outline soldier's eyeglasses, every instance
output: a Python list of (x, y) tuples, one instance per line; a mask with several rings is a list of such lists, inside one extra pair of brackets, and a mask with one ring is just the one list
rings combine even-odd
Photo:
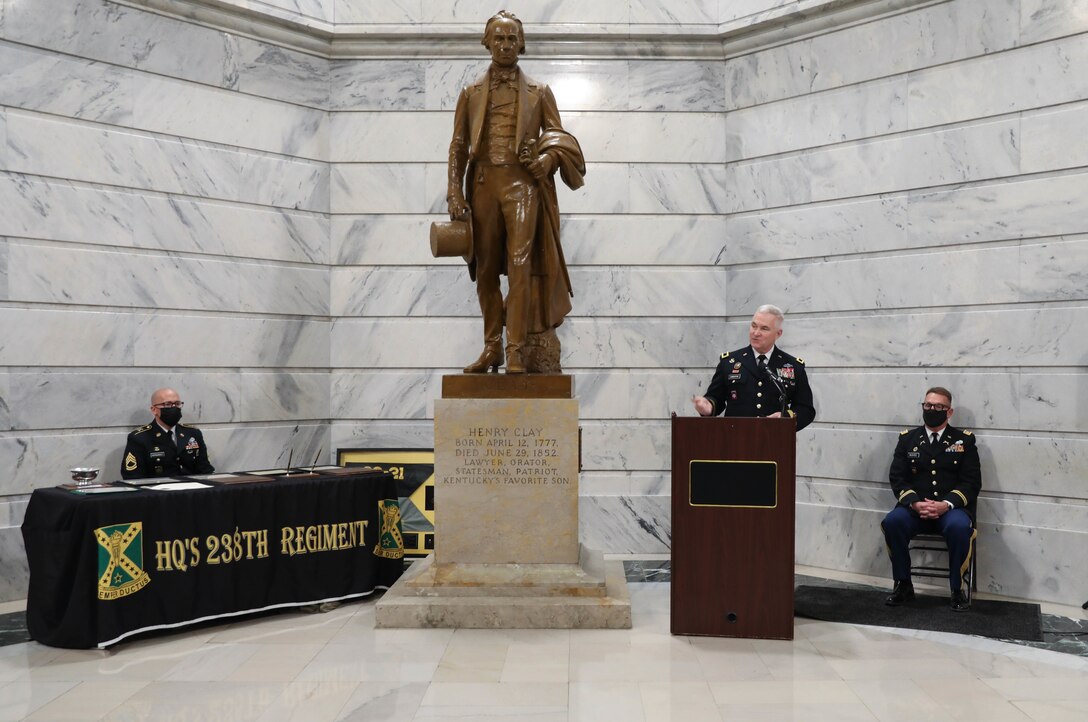
[(165, 402), (157, 404), (154, 404), (154, 408), (160, 408), (158, 409), (169, 408), (181, 408), (184, 406), (184, 402), (180, 401), (175, 402)]
[(950, 407), (944, 404), (940, 404), (924, 403), (924, 402), (921, 404), (923, 409), (928, 411), (932, 410), (941, 411), (947, 411)]

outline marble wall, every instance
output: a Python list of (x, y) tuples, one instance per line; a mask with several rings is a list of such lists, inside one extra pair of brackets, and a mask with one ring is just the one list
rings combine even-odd
[(175, 387), (186, 401), (185, 418), (202, 427), (218, 468), (254, 468), (283, 462), (292, 448), (298, 458), (311, 459), (321, 448), (329, 459), (330, 339), (329, 270), (328, 59), (103, 0), (0, 0), (0, 245), (0, 480), (0, 599), (21, 598), (26, 594), (26, 571), (19, 530), (27, 497), (34, 488), (64, 482), (70, 466), (99, 466), (106, 478), (118, 478), (126, 432), (149, 421), (149, 394), (162, 384)]
[[(806, 358), (816, 395), (819, 419), (798, 437), (798, 562), (883, 576), (889, 571), (877, 525), (892, 500), (884, 478), (898, 430), (919, 422), (917, 404), (927, 385), (947, 385), (957, 394), (955, 423), (977, 431), (985, 465), (979, 585), (1001, 594), (1079, 604), (1084, 593), (1076, 561), (1088, 533), (1085, 372), (1088, 280), (1088, 146), (1087, 17), (1077, 0), (686, 1), (357, 3), (344, 0), (48, 0), (0, 2), (0, 423), (0, 456), (9, 472), (0, 482), (0, 568), (19, 571), (18, 529), (27, 494), (79, 462), (117, 468), (124, 430), (143, 421), (147, 392), (161, 381), (180, 387), (223, 469), (270, 464), (289, 447), (305, 455), (332, 448), (429, 447), (440, 378), (476, 357), (481, 330), (472, 287), (460, 263), (430, 258), (426, 227), (444, 215), (445, 160), (456, 93), (487, 66), (477, 38), (483, 18), (505, 5), (529, 24), (525, 71), (553, 86), (567, 127), (580, 138), (590, 167), (583, 190), (560, 192), (565, 246), (575, 290), (575, 311), (559, 331), (583, 416), (582, 535), (587, 543), (616, 554), (669, 551), (669, 413), (691, 414), (689, 397), (704, 390), (719, 353), (745, 344), (747, 318), (758, 303), (777, 302), (789, 313), (782, 347)], [(582, 40), (559, 55), (534, 55), (533, 31)], [(25, 589), (25, 570), (11, 577), (0, 599)], [(216, 24), (233, 9), (244, 34)], [(427, 40), (430, 34), (464, 40), (457, 48)], [(264, 30), (252, 20), (263, 13), (277, 19)], [(286, 20), (298, 36), (283, 40)]]
[(726, 60), (728, 161), (723, 174), (727, 235), (744, 246), (740, 257), (727, 257), (729, 313), (776, 293), (791, 314), (784, 342), (809, 361), (821, 422), (799, 435), (798, 562), (880, 575), (888, 573), (877, 526), (890, 500), (884, 479), (898, 429), (918, 423), (917, 402), (927, 385), (946, 385), (957, 394), (955, 424), (976, 430), (985, 471), (979, 549), (979, 588), (1013, 596), (1080, 604), (1085, 594), (1079, 559), (1088, 540), (1084, 402), (1088, 287), (1084, 204), (1088, 138), (1083, 132), (1088, 88), (1078, 68), (1088, 59), (1088, 16), (1077, 2), (944, 2)]

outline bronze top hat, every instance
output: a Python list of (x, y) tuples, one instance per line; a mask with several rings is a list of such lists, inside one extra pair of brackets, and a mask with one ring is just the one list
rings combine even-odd
[(433, 256), (437, 258), (461, 256), (467, 263), (472, 261), (474, 251), (471, 220), (454, 220), (453, 221), (433, 222), (430, 228), (430, 245)]

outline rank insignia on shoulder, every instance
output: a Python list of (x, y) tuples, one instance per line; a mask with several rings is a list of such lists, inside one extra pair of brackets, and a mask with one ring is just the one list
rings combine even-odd
[(969, 430), (963, 430), (964, 435), (969, 436), (973, 436), (973, 432)]
[(720, 357), (722, 359), (724, 359), (730, 356), (730, 352), (724, 352), (726, 353), (722, 353)]
[(908, 434), (910, 431), (910, 429), (904, 429), (900, 434), (901, 436), (904, 435)]
[(800, 365), (804, 365), (804, 363), (805, 363), (803, 359), (799, 357), (797, 357), (796, 360)]

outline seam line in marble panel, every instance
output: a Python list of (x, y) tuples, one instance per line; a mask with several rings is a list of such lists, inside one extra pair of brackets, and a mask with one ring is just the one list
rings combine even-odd
[[(1049, 495), (1030, 492), (1017, 492), (988, 489), (984, 487), (981, 493), (987, 498), (997, 501), (1028, 502), (1049, 505), (1059, 504), (1065, 506), (1081, 507), (1088, 510), (1088, 499), (1057, 495)], [(992, 523), (996, 520), (987, 520)]]
[[(822, 311), (803, 311), (786, 309), (787, 321), (799, 319), (814, 320), (837, 318), (863, 318), (867, 320), (887, 316), (916, 316), (941, 315), (946, 316), (962, 312), (1013, 311), (1031, 313), (1039, 310), (1077, 308), (1086, 308), (1084, 300), (1028, 301), (1012, 303), (981, 304), (949, 306), (916, 306), (863, 308)], [(706, 318), (719, 319), (723, 327), (727, 325), (747, 325), (751, 317), (746, 309), (744, 313), (712, 313), (705, 317), (679, 316), (672, 315), (647, 317), (643, 321), (637, 318), (621, 316), (608, 317), (610, 326), (624, 326), (630, 323), (657, 325), (663, 324), (701, 326), (706, 323)], [(376, 321), (415, 322), (449, 319), (457, 321), (469, 321), (474, 317), (467, 316), (450, 316), (409, 318), (401, 316), (388, 316), (346, 319), (351, 322), (366, 324)], [(584, 316), (570, 315), (576, 325), (583, 327), (591, 324), (598, 316)], [(906, 370), (937, 367), (906, 366)], [(1003, 365), (997, 365), (993, 368), (1008, 368)], [(595, 367), (583, 367), (590, 371)]]
[[(812, 157), (814, 148), (828, 151), (884, 143), (894, 140), (902, 140), (917, 137), (933, 136), (963, 129), (977, 128), (1020, 119), (1024, 111), (1016, 111), (995, 116), (987, 116), (920, 128), (906, 128), (902, 130), (845, 140), (826, 144), (793, 148), (781, 152), (726, 161), (720, 165), (728, 167), (742, 167), (774, 160), (781, 160), (796, 157)], [(921, 186), (926, 189), (932, 186)]]
[[(894, 78), (903, 78), (909, 83), (913, 76), (926, 73), (936, 69), (970, 63), (974, 61), (989, 60), (1005, 54), (1015, 53), (1050, 44), (1083, 34), (1082, 32), (1073, 32), (1069, 34), (991, 51), (977, 55), (958, 57), (927, 65), (921, 65), (910, 70), (879, 76), (867, 77), (861, 80), (807, 92), (799, 92), (795, 95), (786, 95), (748, 105), (730, 106), (725, 113), (762, 107), (804, 98), (817, 98), (824, 94), (836, 92), (865, 85), (882, 83)], [(726, 63), (741, 57), (773, 48), (765, 47), (739, 55), (726, 57)], [(955, 0), (937, 0), (929, 5), (950, 4)], [(805, 39), (796, 39), (773, 47), (782, 47)], [(919, 9), (913, 8), (897, 15), (904, 15)], [(836, 29), (848, 29), (857, 25), (843, 26)], [(882, 20), (893, 16), (889, 15), (874, 20)]]
[(289, 374), (295, 377), (315, 376), (324, 378), (330, 373), (330, 366), (307, 366), (301, 367), (279, 366), (256, 366), (243, 364), (223, 367), (195, 366), (180, 367), (135, 365), (131, 366), (95, 366), (91, 365), (77, 366), (0, 366), (0, 376), (15, 376), (22, 375), (47, 378), (51, 376), (76, 376), (90, 374), (102, 376), (128, 376), (152, 374), (177, 374), (193, 372), (194, 378), (206, 373), (217, 375), (227, 372), (248, 375), (249, 377), (272, 376), (279, 374)]
[[(742, 166), (749, 163), (787, 158), (798, 155), (808, 155), (815, 149), (830, 149), (864, 145), (868, 143), (915, 136), (933, 135), (935, 131), (940, 132), (983, 126), (994, 122), (1029, 119), (1036, 116), (1048, 114), (1067, 106), (1085, 105), (1088, 100), (1080, 98), (1072, 100), (1002, 113), (975, 116), (964, 120), (905, 128), (901, 130), (878, 133), (843, 140), (807, 145), (794, 146), (779, 152), (761, 155), (745, 156), (725, 161), (724, 165), (733, 165)], [(905, 112), (909, 115), (909, 102)]]
[[(141, 428), (139, 422), (125, 426), (102, 426), (78, 429), (68, 428), (27, 428), (0, 432), (0, 439), (9, 438), (80, 436), (90, 432), (105, 436), (116, 435), (121, 439), (135, 428)], [(202, 430), (216, 429), (257, 428), (276, 428), (300, 426), (320, 428), (332, 422), (331, 418), (296, 419), (292, 418), (279, 420), (245, 420), (206, 422), (198, 420), (194, 428)], [(375, 421), (384, 421), (384, 419), (375, 419)]]
[[(926, 376), (932, 373), (961, 377), (988, 376), (1008, 378), (1007, 367), (999, 366), (993, 367), (1002, 371), (991, 371), (984, 367), (945, 367), (933, 365), (934, 366), (904, 368), (896, 367), (895, 376), (900, 378), (916, 376)], [(842, 375), (858, 375), (889, 376), (888, 367), (872, 366), (853, 366), (848, 364), (820, 365), (821, 371), (842, 369)], [(1015, 367), (1017, 371), (1025, 374), (1044, 373), (1052, 374), (1071, 373), (1088, 375), (1088, 366), (1032, 366), (1022, 365)]]
[(191, 251), (183, 251), (145, 246), (120, 246), (94, 243), (85, 241), (70, 241), (14, 235), (4, 237), (14, 245), (35, 248), (57, 248), (69, 250), (82, 250), (97, 253), (129, 257), (142, 256), (152, 258), (189, 259), (209, 261), (218, 263), (274, 269), (294, 269), (314, 271), (329, 271), (347, 266), (340, 265), (331, 266), (327, 263), (315, 261), (309, 262), (242, 256), (234, 254), (225, 254), (221, 255)]
[[(862, 316), (869, 319), (879, 316), (899, 316), (954, 315), (960, 313), (972, 313), (1002, 311), (1032, 312), (1054, 309), (1084, 308), (1087, 299), (1049, 300), (1039, 301), (1031, 300), (996, 303), (964, 303), (954, 307), (924, 306), (883, 306), (871, 308), (825, 309), (806, 311), (785, 309), (789, 319), (852, 318)], [(598, 319), (610, 321), (644, 319), (641, 323), (682, 323), (688, 321), (700, 324), (705, 323), (707, 319), (723, 319), (722, 314), (707, 310), (704, 315), (689, 314), (684, 316), (667, 315), (653, 316), (646, 315), (640, 316), (606, 315), (597, 312), (592, 315), (568, 314), (568, 318), (582, 321)], [(739, 323), (746, 322), (742, 316), (724, 316), (724, 323)], [(467, 313), (463, 316), (445, 316), (440, 318), (456, 318), (470, 319), (474, 317)], [(375, 318), (402, 318), (389, 315)], [(1008, 368), (996, 364), (995, 368)], [(975, 364), (973, 368), (985, 368)], [(906, 368), (918, 367), (912, 364)]]
[[(974, 425), (967, 428), (978, 435), (980, 439), (995, 438), (1057, 440), (1077, 441), (1088, 438), (1088, 432), (1068, 431), (1038, 431), (999, 426), (982, 426)], [(813, 422), (822, 431), (829, 432), (840, 431), (893, 434), (897, 436), (906, 428), (915, 428), (918, 422), (911, 421), (901, 424), (851, 423), (837, 420), (833, 421), (822, 421), (818, 420)]]
[[(988, 303), (960, 304), (956, 306), (884, 306), (876, 308), (861, 308), (842, 310), (796, 311), (787, 311), (788, 317), (793, 319), (802, 318), (812, 319), (819, 318), (856, 317), (860, 315), (869, 318), (880, 316), (912, 316), (917, 318), (934, 315), (953, 316), (962, 313), (981, 313), (997, 311), (1012, 311), (1026, 313), (1031, 313), (1041, 310), (1078, 308), (1085, 308), (1085, 299), (1080, 300), (1022, 301), (1003, 303)], [(973, 368), (991, 368), (974, 364)], [(1007, 366), (999, 364), (995, 368), (1007, 368)], [(913, 364), (904, 368), (916, 368)]]
[(1015, 180), (1011, 182), (1005, 177), (983, 179), (883, 192), (818, 200), (781, 206), (771, 206), (729, 213), (711, 214), (707, 215), (735, 218), (757, 217), (771, 213), (782, 213), (784, 208), (792, 211), (828, 207), (854, 202), (860, 199), (891, 200), (903, 199), (910, 203), (913, 199), (936, 195), (955, 190), (967, 190), (985, 188), (992, 186), (1007, 186), (1019, 183), (1078, 175), (1088, 175), (1088, 166), (1082, 166), (1027, 173), (1020, 173), (1014, 176)]
[[(79, 189), (98, 190), (126, 196), (194, 200), (203, 205), (211, 205), (229, 208), (239, 207), (250, 208), (261, 212), (309, 218), (324, 219), (332, 215), (325, 211), (269, 206), (242, 200), (235, 200), (201, 196), (193, 196), (187, 194), (128, 186), (118, 186), (104, 183), (24, 172), (0, 169), (0, 175), (17, 179), (25, 179), (29, 182), (47, 185), (64, 185)], [(438, 215), (438, 214), (420, 214), (419, 215)]]
[(906, 258), (913, 256), (932, 256), (936, 251), (944, 255), (953, 255), (959, 253), (970, 253), (993, 248), (1020, 248), (1026, 245), (1039, 245), (1033, 242), (1039, 240), (1066, 238), (1063, 236), (1040, 236), (1040, 237), (971, 241), (952, 243), (936, 243), (932, 245), (922, 245), (890, 250), (845, 252), (837, 254), (828, 253), (812, 256), (801, 256), (735, 263), (720, 267), (731, 273), (754, 271), (801, 266), (831, 264), (841, 262), (855, 262), (869, 260)]
[(5, 111), (10, 115), (31, 118), (42, 118), (78, 128), (85, 127), (95, 128), (112, 135), (132, 136), (155, 141), (171, 141), (184, 146), (194, 146), (200, 148), (207, 148), (227, 153), (232, 153), (241, 157), (252, 156), (328, 166), (330, 161), (325, 158), (313, 158), (305, 156), (298, 156), (234, 144), (144, 129), (132, 126), (118, 125), (99, 120), (87, 119), (50, 112), (11, 106), (0, 106)]
[[(75, 187), (103, 190), (108, 192), (181, 199), (203, 203), (212, 203), (227, 207), (239, 206), (264, 211), (314, 217), (318, 220), (329, 217), (329, 212), (322, 210), (312, 210), (287, 206), (268, 205), (245, 200), (216, 196), (203, 196), (136, 186), (115, 185), (98, 181), (89, 181), (64, 177), (5, 170), (0, 169), (0, 174), (63, 184), (69, 184)], [(327, 163), (319, 162), (327, 166)]]
[(197, 309), (101, 305), (89, 304), (67, 304), (59, 302), (0, 301), (0, 309), (85, 312), (99, 313), (112, 312), (125, 316), (162, 316), (203, 317), (246, 321), (279, 320), (287, 322), (308, 323), (319, 323), (335, 321), (337, 317), (326, 314), (290, 314), (253, 311), (221, 311)]
[(328, 114), (329, 107), (316, 106), (271, 96), (262, 95), (238, 88), (232, 88), (175, 75), (170, 75), (153, 70), (126, 65), (112, 61), (73, 54), (59, 49), (44, 47), (22, 42), (11, 38), (0, 37), (0, 47), (5, 45), (16, 48), (24, 48), (48, 57), (59, 56), (88, 64), (116, 69), (135, 76), (142, 75), (157, 77), (174, 82), (188, 84), (215, 91), (234, 94), (240, 97), (246, 97), (295, 107)]

